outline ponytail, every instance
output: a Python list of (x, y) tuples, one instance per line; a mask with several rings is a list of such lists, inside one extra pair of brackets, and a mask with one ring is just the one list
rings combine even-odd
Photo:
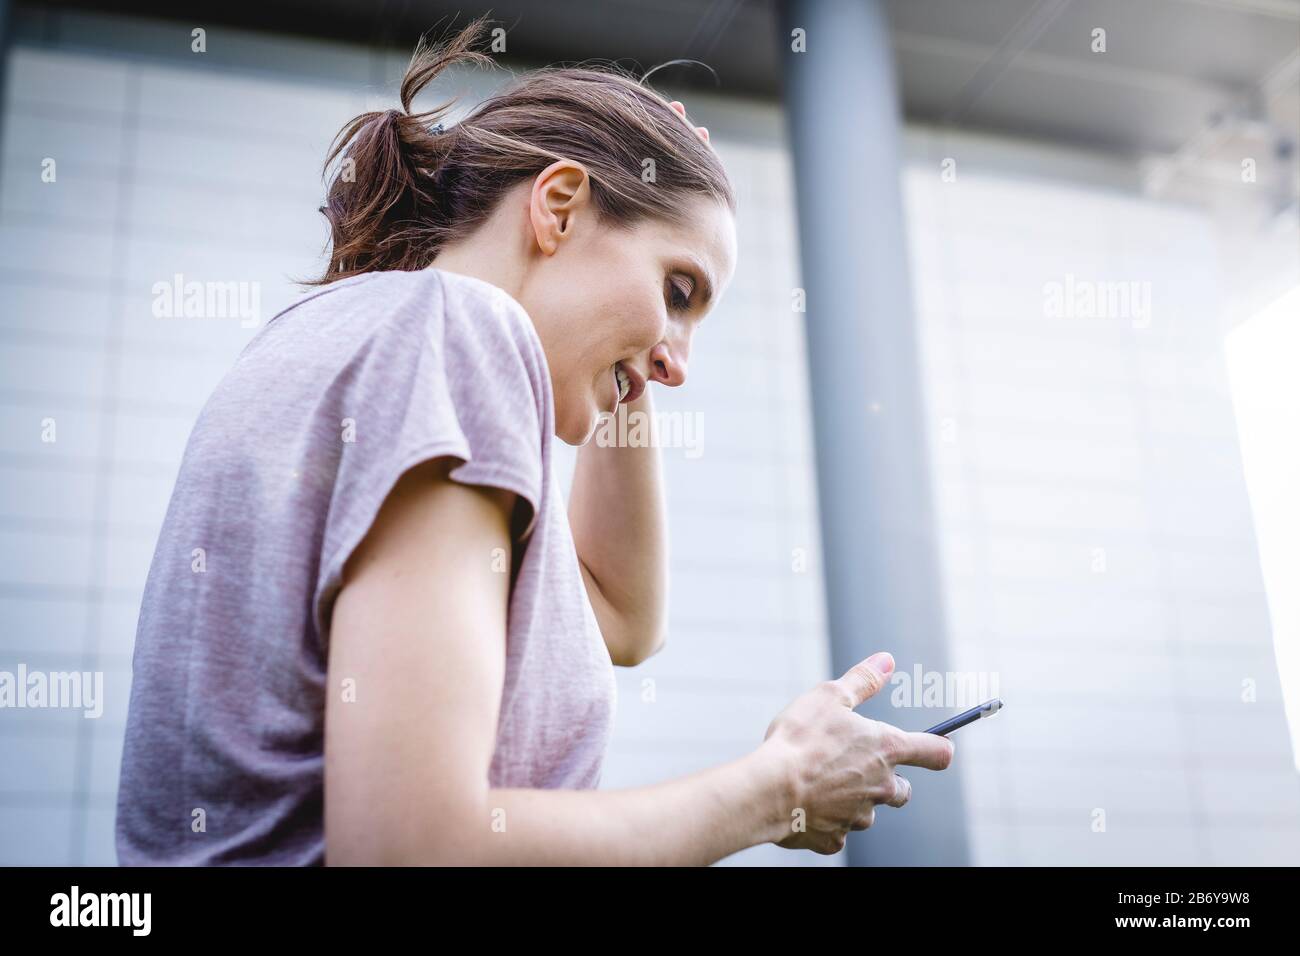
[(323, 284), (366, 272), (419, 269), (432, 259), (445, 234), (445, 213), (440, 205), (436, 177), (451, 150), (454, 133), (443, 132), (441, 124), (431, 130), (427, 122), (446, 113), (452, 102), (425, 113), (411, 112), (414, 97), (451, 63), (460, 60), (492, 62), (488, 56), (469, 49), (486, 21), (480, 17), (440, 49), (420, 40), (403, 80), (400, 95), (402, 108), (361, 114), (345, 125), (336, 136), (326, 160), (326, 168), (341, 158), (327, 193), (326, 205), (320, 209), (330, 223), (332, 252), (326, 275), (309, 284)]

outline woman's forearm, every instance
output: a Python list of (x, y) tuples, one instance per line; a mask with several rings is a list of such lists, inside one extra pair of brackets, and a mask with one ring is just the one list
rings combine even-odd
[[(569, 504), (569, 517), (575, 545), (596, 616), (616, 664), (637, 664), (656, 651), (664, 639), (667, 580), (667, 537), (659, 449), (649, 441), (654, 418), (649, 390), (626, 407), (627, 433), (631, 438), (645, 437), (646, 444), (610, 445), (601, 441), (601, 431), (579, 449)], [(600, 425), (612, 435), (621, 433), (616, 420)]]
[(789, 834), (794, 800), (790, 773), (776, 741), (766, 741), (757, 750), (731, 762), (659, 784), (618, 790), (582, 790), (496, 789), (487, 791), (487, 804), (479, 835), (460, 842), (461, 860), (441, 859), (437, 862), (488, 865), (708, 865), (748, 847), (785, 838)]

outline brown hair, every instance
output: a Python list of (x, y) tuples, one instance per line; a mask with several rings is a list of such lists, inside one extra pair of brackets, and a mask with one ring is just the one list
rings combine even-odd
[[(308, 285), (321, 285), (365, 272), (424, 269), (444, 244), (469, 234), (489, 216), (506, 189), (564, 158), (587, 168), (594, 204), (602, 221), (629, 228), (647, 217), (679, 222), (684, 199), (693, 194), (714, 198), (735, 211), (735, 194), (719, 158), (664, 98), (617, 67), (547, 67), (526, 74), (507, 89), (487, 99), (460, 122), (442, 132), (435, 123), (456, 101), (422, 113), (411, 113), (412, 99), (450, 64), (460, 61), (492, 65), (492, 57), (473, 49), (488, 19), (480, 17), (442, 45), (419, 42), (400, 88), (401, 110), (363, 113), (344, 125), (335, 139), (324, 166), (341, 158), (321, 209), (331, 226), (331, 255), (325, 274)], [(654, 160), (653, 182), (642, 181), (645, 160)]]

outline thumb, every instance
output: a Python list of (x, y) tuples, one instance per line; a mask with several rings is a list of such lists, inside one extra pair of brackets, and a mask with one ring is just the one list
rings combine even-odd
[(880, 690), (885, 684), (889, 675), (894, 669), (894, 660), (888, 652), (878, 652), (855, 665), (835, 682), (846, 692), (850, 702), (850, 709), (856, 708)]

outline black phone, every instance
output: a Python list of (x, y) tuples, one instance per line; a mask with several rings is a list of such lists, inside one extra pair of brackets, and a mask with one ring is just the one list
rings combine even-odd
[(993, 716), (1003, 707), (1002, 699), (994, 698), (960, 714), (939, 723), (923, 732), (943, 736), (957, 729), (979, 719)]

